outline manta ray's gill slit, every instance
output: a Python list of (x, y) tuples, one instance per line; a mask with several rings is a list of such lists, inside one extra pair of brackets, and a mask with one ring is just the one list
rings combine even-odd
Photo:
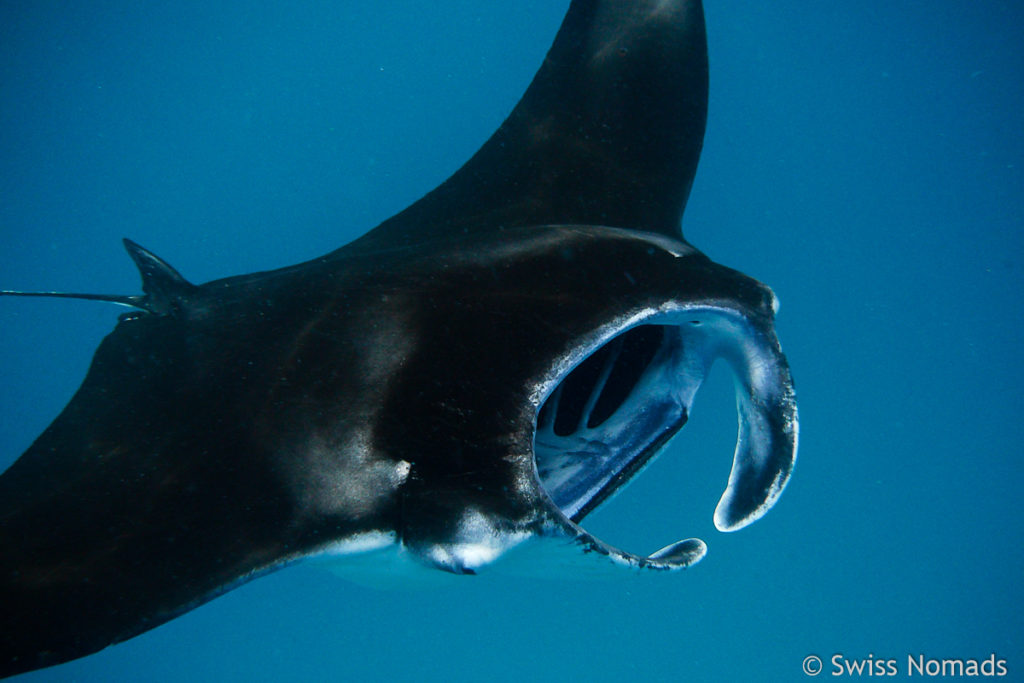
[(610, 372), (587, 419), (587, 427), (594, 428), (605, 422), (624, 402), (654, 358), (665, 337), (665, 326), (646, 325), (635, 328), (615, 339), (620, 342), (621, 351), (616, 360), (609, 368)]
[(653, 359), (664, 338), (664, 326), (644, 325), (632, 329), (612, 339), (588, 357), (567, 376), (541, 408), (538, 418), (538, 426), (551, 426), (551, 431), (558, 436), (569, 436), (583, 429), (594, 429), (608, 420), (623, 403), (635, 387), (641, 375)]
[(535, 450), (537, 471), (544, 490), (563, 514), (572, 519), (580, 519), (628, 482), (686, 420), (687, 412), (684, 396), (692, 394), (701, 380), (686, 373), (684, 334), (678, 325), (645, 324), (624, 331), (595, 351), (569, 372), (538, 411)]

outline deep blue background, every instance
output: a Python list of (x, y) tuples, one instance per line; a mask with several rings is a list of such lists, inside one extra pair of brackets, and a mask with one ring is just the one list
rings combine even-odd
[[(658, 462), (589, 525), (611, 541), (642, 551), (693, 534), (709, 541), (709, 557), (686, 573), (592, 581), (475, 576), (446, 589), (382, 591), (349, 584), (315, 567), (297, 567), (254, 582), (150, 633), (86, 659), (26, 676), (24, 680), (498, 680), (799, 680), (804, 655), (898, 658), (915, 655), (1006, 659), (1013, 679), (1024, 671), (1021, 421), (1024, 174), (1024, 10), (1020, 2), (755, 3), (707, 0), (712, 82), (708, 136), (683, 230), (712, 257), (772, 285), (782, 302), (777, 327), (797, 380), (802, 423), (800, 460), (787, 494), (767, 517), (735, 535), (717, 534), (709, 519), (727, 475), (736, 422), (727, 372), (714, 372), (684, 433)], [(335, 249), (416, 199), (454, 171), (503, 120), (538, 67), (568, 3), (563, 0), (390, 2), (62, 3), (15, 0), (0, 4), (0, 287), (135, 293), (138, 277), (118, 241), (127, 235), (163, 256), (194, 282), (289, 264)], [(65, 405), (119, 311), (96, 303), (3, 299), (0, 304), (0, 465), (14, 460)]]

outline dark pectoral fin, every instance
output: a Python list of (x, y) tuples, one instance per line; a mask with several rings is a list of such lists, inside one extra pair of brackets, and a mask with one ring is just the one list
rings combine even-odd
[(216, 411), (216, 399), (191, 388), (177, 351), (173, 319), (156, 316), (123, 324), (101, 345), (86, 381), (64, 411), (23, 456), (0, 477), (0, 677), (79, 657), (150, 629), (299, 552), (291, 532), (288, 500), (229, 414)]
[(465, 231), (545, 224), (592, 224), (653, 231), (676, 237), (702, 145), (707, 107), (707, 55), (703, 13), (700, 0), (575, 0), (542, 67), (509, 118), (468, 163), (434, 191), (354, 243), (367, 249), (426, 241)]

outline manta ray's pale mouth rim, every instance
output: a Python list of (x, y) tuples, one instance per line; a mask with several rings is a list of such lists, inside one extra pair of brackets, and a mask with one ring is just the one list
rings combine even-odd
[[(671, 302), (660, 308), (645, 310), (600, 329), (559, 363), (537, 390), (533, 444), (533, 475), (557, 534), (572, 536), (587, 551), (594, 551), (626, 566), (656, 569), (682, 569), (699, 561), (706, 553), (706, 543), (695, 538), (678, 541), (648, 555), (633, 554), (600, 540), (581, 525), (583, 517), (623, 488), (655, 458), (686, 422), (693, 399), (713, 361), (724, 357), (734, 374), (739, 427), (729, 483), (717, 506), (713, 520), (720, 531), (736, 531), (764, 515), (775, 503), (789, 479), (796, 457), (798, 423), (794, 391), (787, 364), (768, 319), (714, 301), (699, 304)], [(659, 347), (613, 416), (599, 425), (585, 425), (575, 433), (558, 435), (554, 431), (551, 404), (575, 370), (623, 338), (646, 326), (666, 329)], [(604, 386), (598, 381), (586, 404), (592, 408)], [(607, 380), (614, 358), (597, 374)], [(609, 471), (591, 464), (595, 459), (608, 464)]]

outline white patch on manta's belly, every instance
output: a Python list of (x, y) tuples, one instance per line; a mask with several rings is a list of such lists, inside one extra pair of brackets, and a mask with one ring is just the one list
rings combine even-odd
[(425, 560), (456, 573), (473, 572), (493, 562), (506, 551), (531, 537), (531, 533), (524, 531), (509, 532), (498, 528), (486, 515), (474, 510), (469, 510), (463, 516), (450, 542), (431, 546), (427, 550)]
[(339, 557), (370, 552), (387, 548), (396, 544), (397, 540), (397, 535), (394, 531), (386, 532), (375, 531), (356, 534), (348, 538), (330, 543), (322, 549), (322, 557)]

